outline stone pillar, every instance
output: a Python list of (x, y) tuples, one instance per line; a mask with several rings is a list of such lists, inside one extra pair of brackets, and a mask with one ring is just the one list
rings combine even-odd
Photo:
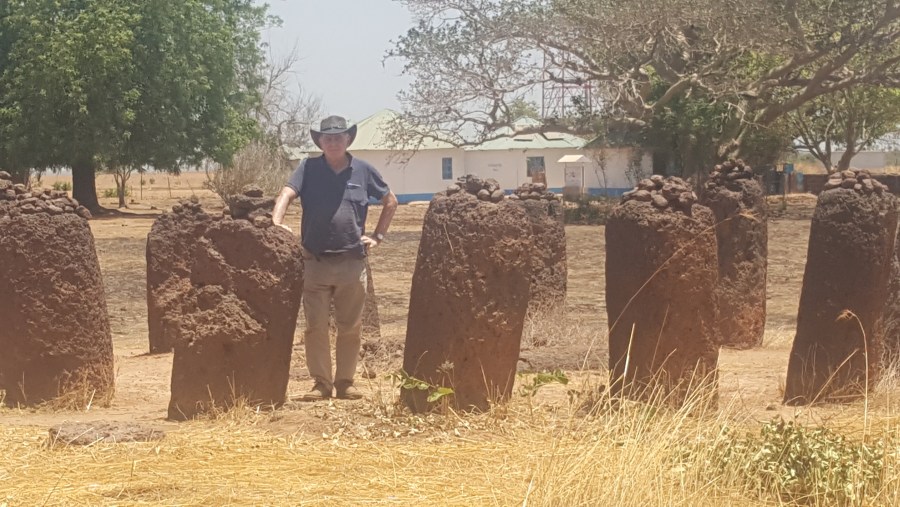
[(202, 210), (196, 197), (173, 206), (171, 213), (165, 213), (156, 219), (147, 238), (146, 254), (147, 270), (147, 293), (149, 348), (150, 354), (170, 352), (174, 345), (175, 338), (163, 324), (164, 317), (180, 310), (182, 302), (177, 299), (190, 288), (190, 274), (192, 258), (192, 251), (198, 239), (203, 236), (212, 218)]
[(784, 398), (786, 404), (799, 405), (822, 401), (839, 401), (857, 399), (873, 386), (879, 375), (884, 348), (883, 314), (887, 297), (898, 217), (895, 198), (888, 193), (885, 186), (871, 178), (868, 172), (850, 170), (831, 175), (818, 199), (811, 226), (807, 258), (799, 307), (797, 329), (789, 361)]
[(533, 251), (530, 298), (528, 311), (532, 316), (542, 313), (551, 314), (558, 310), (564, 309), (567, 289), (567, 273), (566, 240), (562, 203), (557, 195), (547, 190), (543, 183), (533, 184), (526, 183), (515, 190), (510, 199), (519, 200), (523, 203), (528, 217), (531, 230), (531, 237), (534, 244)]
[(6, 391), (6, 405), (32, 406), (44, 402), (55, 401), (83, 408), (88, 403), (103, 405), (110, 401), (114, 392), (114, 356), (103, 284), (93, 236), (87, 220), (91, 214), (63, 191), (39, 190), (29, 191), (21, 184), (14, 185), (8, 173), (0, 171), (0, 293), (0, 388)]
[[(412, 283), (403, 369), (411, 376), (435, 386), (451, 387), (455, 393), (446, 399), (459, 410), (486, 410), (492, 402), (505, 400), (512, 393), (524, 321), (529, 299), (530, 267), (533, 246), (527, 214), (522, 203), (506, 199), (494, 180), (481, 180), (470, 176), (434, 197), (426, 214)], [(403, 389), (400, 397), (415, 412), (429, 410), (433, 405), (427, 401), (428, 391)]]
[(767, 206), (763, 189), (754, 177), (752, 170), (740, 160), (731, 160), (715, 167), (703, 189), (700, 202), (713, 211), (716, 223), (719, 274), (718, 293), (719, 320), (717, 324), (720, 345), (732, 348), (745, 349), (760, 346), (764, 338), (766, 315), (767, 239)]
[(285, 401), (292, 351), (292, 345), (302, 290), (303, 269), (300, 245), (295, 237), (279, 227), (274, 227), (267, 213), (255, 210), (240, 214), (248, 219), (235, 219), (228, 215), (215, 218), (193, 248), (189, 289), (179, 298), (183, 307), (164, 318), (164, 325), (170, 328), (176, 337), (168, 418), (175, 420), (184, 420), (215, 409), (229, 409), (239, 398), (254, 406), (280, 406)]
[(710, 209), (695, 203), (696, 197), (685, 182), (679, 178), (665, 178), (657, 175), (641, 182), (637, 188), (625, 194), (621, 203), (614, 208), (606, 226), (606, 298), (608, 315), (611, 383), (611, 392), (637, 399), (655, 399), (679, 406), (698, 389), (703, 389), (704, 402), (714, 402), (718, 353), (716, 330), (716, 289), (718, 269), (714, 217)]
[[(885, 367), (892, 367), (897, 368), (900, 364), (900, 244), (895, 235), (895, 242), (888, 293), (888, 298), (885, 304), (884, 317), (884, 347), (883, 362)], [(900, 234), (900, 226), (897, 233)]]

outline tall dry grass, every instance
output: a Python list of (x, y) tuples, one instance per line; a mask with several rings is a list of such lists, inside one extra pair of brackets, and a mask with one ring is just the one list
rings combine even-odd
[[(595, 390), (596, 380), (585, 375), (575, 386), (546, 385), (533, 397), (516, 396), (508, 405), (480, 415), (450, 413), (421, 416), (406, 413), (397, 406), (397, 393), (387, 380), (375, 380), (378, 397), (361, 403), (292, 406), (272, 413), (241, 406), (210, 419), (181, 424), (161, 442), (52, 448), (44, 428), (0, 426), (0, 505), (547, 505), (685, 506), (780, 505), (895, 505), (900, 499), (900, 466), (895, 449), (898, 411), (883, 391), (870, 401), (873, 425), (861, 427), (861, 404), (850, 405), (841, 415), (798, 426), (812, 443), (853, 461), (855, 455), (811, 432), (823, 426), (846, 439), (847, 445), (882, 443), (885, 451), (875, 486), (860, 490), (863, 464), (846, 463), (848, 490), (863, 491), (855, 500), (835, 503), (836, 478), (816, 469), (805, 490), (770, 475), (779, 456), (763, 457), (760, 442), (775, 442), (759, 436), (760, 424), (729, 404), (709, 411), (707, 400), (696, 397), (679, 410), (615, 399)], [(318, 434), (298, 421), (295, 433), (279, 434), (273, 428), (285, 429), (285, 419), (302, 411), (316, 415), (323, 430)]]

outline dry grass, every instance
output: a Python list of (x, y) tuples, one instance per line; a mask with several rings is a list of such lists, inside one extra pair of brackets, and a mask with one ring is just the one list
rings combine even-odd
[[(441, 414), (422, 416), (408, 414), (396, 405), (396, 390), (382, 379), (374, 397), (364, 403), (302, 407), (298, 410), (321, 411), (327, 429), (317, 436), (298, 428), (285, 436), (272, 432), (273, 425), (297, 413), (297, 406), (273, 412), (256, 411), (240, 406), (215, 418), (181, 424), (161, 442), (78, 447), (50, 448), (46, 430), (0, 425), (0, 505), (523, 505), (710, 506), (787, 504), (777, 490), (749, 491), (744, 468), (717, 464), (723, 450), (734, 443), (735, 436), (755, 431), (757, 424), (731, 405), (707, 412), (705, 399), (692, 399), (680, 411), (609, 399), (595, 390), (596, 377), (580, 373), (575, 386), (546, 385), (534, 398), (517, 396), (507, 405), (481, 415)], [(877, 423), (866, 429), (860, 427), (862, 404), (852, 405), (842, 414), (814, 422), (858, 439), (894, 441), (898, 411), (887, 393), (897, 380), (887, 378), (869, 405)], [(858, 504), (891, 505), (900, 495), (900, 465), (894, 452), (887, 453), (881, 487)], [(827, 505), (815, 499), (805, 505)]]

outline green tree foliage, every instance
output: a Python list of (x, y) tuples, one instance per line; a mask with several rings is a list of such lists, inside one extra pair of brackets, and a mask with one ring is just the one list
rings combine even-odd
[[(900, 72), (900, 7), (892, 0), (632, 0), (403, 0), (418, 17), (419, 24), (398, 40), (391, 55), (405, 61), (405, 72), (414, 79), (411, 88), (400, 95), (406, 110), (406, 123), (420, 126), (410, 135), (437, 136), (457, 144), (474, 144), (490, 138), (508, 123), (505, 113), (514, 101), (535, 95), (543, 85), (591, 86), (601, 123), (620, 130), (653, 129), (676, 121), (691, 145), (711, 144), (716, 157), (742, 156), (755, 138), (768, 135), (766, 129), (778, 128), (785, 115), (819, 97), (864, 85), (897, 85)], [(534, 132), (566, 128), (586, 134), (596, 134), (597, 121), (562, 120), (534, 127)], [(684, 158), (703, 159), (698, 154)]]
[(534, 103), (521, 98), (519, 98), (512, 101), (507, 111), (503, 117), (511, 123), (524, 118), (529, 119), (540, 119), (540, 114), (537, 107)]
[[(736, 113), (728, 104), (714, 99), (701, 92), (675, 98), (648, 119), (647, 126), (637, 129), (640, 134), (638, 144), (652, 151), (657, 159), (665, 165), (666, 172), (687, 176), (710, 169), (719, 158), (718, 147), (727, 140), (722, 138), (730, 123), (734, 121)], [(790, 136), (781, 120), (765, 127), (756, 125), (748, 126), (742, 143), (741, 156), (752, 167), (768, 167), (774, 164), (783, 153), (790, 149)], [(661, 83), (657, 90), (659, 94), (665, 93), (666, 84)]]
[(74, 196), (88, 207), (98, 207), (93, 173), (97, 168), (140, 167), (146, 165), (173, 171), (206, 158), (225, 161), (257, 132), (249, 113), (257, 103), (262, 61), (258, 33), (266, 21), (266, 9), (246, 0), (33, 0), (25, 2), (0, 1), (0, 165), (14, 170), (68, 166), (73, 170)]
[[(848, 169), (854, 155), (869, 147), (882, 136), (897, 130), (900, 125), (900, 89), (885, 87), (859, 87), (819, 97), (789, 114), (787, 118), (793, 133), (801, 147), (807, 150), (820, 161), (829, 173)], [(836, 166), (832, 161), (832, 153), (838, 149), (844, 150)]]

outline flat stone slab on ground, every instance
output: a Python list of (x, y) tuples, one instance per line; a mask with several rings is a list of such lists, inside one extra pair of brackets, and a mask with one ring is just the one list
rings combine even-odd
[(132, 423), (106, 422), (88, 422), (63, 423), (49, 428), (50, 441), (52, 445), (92, 445), (98, 443), (148, 442), (161, 440), (165, 435), (165, 431)]

